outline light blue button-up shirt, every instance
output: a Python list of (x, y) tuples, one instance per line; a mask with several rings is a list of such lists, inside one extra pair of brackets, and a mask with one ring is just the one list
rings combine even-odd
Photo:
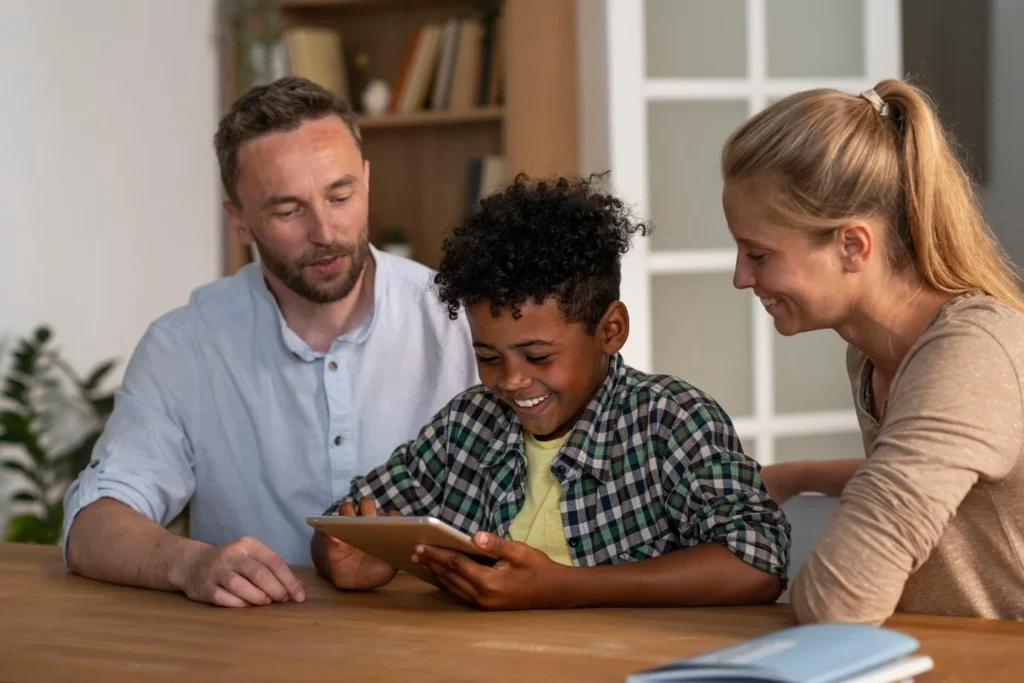
[(416, 263), (373, 250), (376, 266), (373, 309), (358, 329), (336, 339), (327, 353), (315, 352), (288, 327), (256, 264), (247, 265), (237, 275), (197, 288), (186, 306), (166, 314), (151, 325), (131, 357), (111, 417), (87, 467), (65, 495), (64, 538), (78, 511), (102, 497), (113, 498), (165, 526), (189, 504), (189, 536), (216, 545), (247, 535), (257, 538), (291, 564), (310, 564), (308, 515), (316, 515), (348, 493), (351, 479), (385, 461), (396, 447), (412, 438), (454, 395), (479, 381), (465, 315), (453, 322), (431, 289), (432, 271)]

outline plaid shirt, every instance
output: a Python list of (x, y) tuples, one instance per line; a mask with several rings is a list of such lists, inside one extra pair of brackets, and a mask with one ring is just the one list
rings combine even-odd
[[(787, 577), (790, 526), (780, 508), (767, 496), (756, 462), (742, 454), (741, 444), (727, 415), (711, 397), (682, 381), (668, 376), (648, 375), (628, 367), (617, 354), (603, 383), (550, 467), (564, 490), (559, 509), (575, 566), (624, 563), (653, 557), (711, 541), (724, 545), (742, 560), (763, 571)], [(522, 427), (513, 410), (483, 386), (476, 386), (455, 397), (412, 442), (398, 448), (386, 463), (353, 480), (350, 496), (332, 505), (324, 514), (335, 514), (341, 503), (371, 496), (381, 509), (394, 509), (407, 516), (435, 516), (468, 534), (484, 529), (504, 537), (525, 500), (526, 464)]]

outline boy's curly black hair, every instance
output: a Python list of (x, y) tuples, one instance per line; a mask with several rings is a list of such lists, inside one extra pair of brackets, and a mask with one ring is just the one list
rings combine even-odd
[(628, 250), (634, 233), (648, 234), (649, 226), (632, 220), (628, 209), (621, 200), (600, 190), (605, 173), (579, 179), (534, 180), (521, 173), (504, 191), (484, 198), (443, 243), (443, 256), (435, 280), (440, 300), (448, 306), (450, 317), (456, 320), (459, 308), (489, 301), (493, 315), (498, 316), (502, 309), (511, 309), (515, 318), (522, 314), (518, 308), (530, 298), (539, 304), (554, 296), (568, 322), (580, 322), (591, 335), (610, 304), (619, 297), (621, 255)]

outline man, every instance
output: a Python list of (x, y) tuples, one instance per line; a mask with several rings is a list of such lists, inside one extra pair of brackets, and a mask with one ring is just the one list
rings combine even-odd
[[(325, 502), (347, 495), (351, 479), (385, 460), (397, 445), (411, 438), (450, 397), (478, 381), (467, 324), (452, 321), (430, 292), (431, 270), (373, 249), (368, 242), (369, 162), (363, 158), (357, 121), (347, 104), (308, 80), (288, 77), (244, 94), (221, 121), (215, 139), (230, 225), (245, 245), (256, 245), (260, 264), (250, 264), (234, 276), (197, 289), (187, 305), (154, 321), (131, 358), (113, 413), (89, 465), (65, 497), (65, 556), (70, 570), (98, 580), (182, 592), (194, 600), (232, 607), (304, 599), (303, 588), (286, 564), (308, 564), (310, 533), (303, 517), (322, 512)], [(189, 540), (164, 529), (190, 503)]]

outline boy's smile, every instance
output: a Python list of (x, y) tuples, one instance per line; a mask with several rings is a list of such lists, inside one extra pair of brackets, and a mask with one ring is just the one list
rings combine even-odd
[(550, 298), (540, 305), (530, 300), (519, 307), (519, 318), (515, 317), (511, 309), (501, 309), (498, 316), (493, 316), (489, 302), (479, 302), (467, 308), (477, 356), (478, 371), (483, 384), (516, 411), (524, 429), (536, 437), (550, 439), (562, 436), (571, 430), (606, 376), (610, 354), (602, 341), (601, 326), (595, 334), (589, 334), (581, 323), (567, 323), (556, 299)]

